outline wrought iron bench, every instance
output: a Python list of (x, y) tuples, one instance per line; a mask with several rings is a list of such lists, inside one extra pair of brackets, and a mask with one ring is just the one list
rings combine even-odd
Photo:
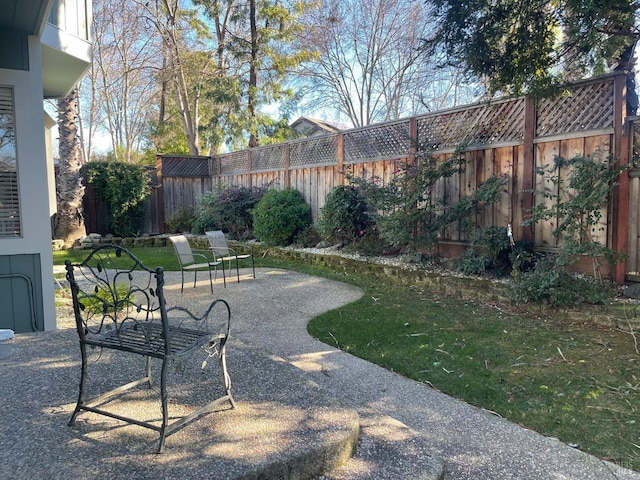
[[(73, 425), (80, 413), (84, 411), (92, 412), (151, 429), (159, 433), (158, 454), (163, 451), (166, 437), (184, 425), (227, 401), (235, 409), (235, 403), (231, 393), (231, 382), (226, 365), (226, 346), (230, 329), (230, 309), (228, 303), (221, 299), (213, 301), (201, 317), (182, 307), (167, 308), (164, 292), (164, 268), (149, 269), (126, 249), (115, 245), (104, 245), (92, 251), (82, 263), (76, 264), (66, 261), (66, 277), (71, 287), (74, 313), (81, 353), (81, 372), (77, 404), (68, 425)], [(169, 364), (202, 348), (209, 357), (217, 357), (222, 379), (223, 395), (183, 416), (169, 422), (167, 376)], [(86, 399), (88, 356), (87, 348), (97, 348), (139, 355), (146, 359), (145, 376), (103, 393), (92, 399)], [(160, 408), (161, 418), (156, 421), (145, 421), (108, 410), (109, 402), (138, 386), (145, 384), (152, 388), (152, 359), (160, 359)], [(118, 365), (114, 364), (112, 370), (118, 371)], [(122, 355), (112, 355), (114, 361)]]

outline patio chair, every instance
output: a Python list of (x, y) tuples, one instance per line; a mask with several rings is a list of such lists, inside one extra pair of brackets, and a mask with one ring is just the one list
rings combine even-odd
[[(162, 453), (167, 436), (203, 415), (215, 411), (219, 405), (229, 402), (231, 409), (236, 407), (231, 392), (231, 380), (226, 367), (226, 346), (230, 330), (230, 308), (227, 302), (221, 299), (213, 301), (202, 315), (197, 315), (182, 306), (167, 308), (164, 293), (164, 268), (149, 269), (126, 249), (115, 245), (103, 245), (93, 250), (82, 263), (76, 264), (66, 261), (66, 277), (70, 284), (74, 314), (81, 352), (81, 370), (77, 403), (69, 423), (73, 425), (81, 412), (90, 412), (153, 430), (159, 434), (158, 453)], [(183, 404), (193, 404), (192, 408), (175, 407), (181, 402), (175, 394), (169, 402), (169, 384), (173, 385), (174, 374), (168, 371), (171, 365), (189, 365), (204, 372), (207, 359), (216, 358), (222, 383), (217, 387), (208, 377), (183, 373), (184, 385), (198, 383), (192, 394), (194, 401)], [(160, 392), (141, 393), (126, 394), (140, 386), (152, 387), (152, 359), (160, 360)], [(159, 415), (152, 414), (143, 407), (136, 406), (142, 397), (159, 397)], [(139, 368), (131, 359), (141, 358), (133, 355), (144, 357), (144, 376), (140, 379)], [(97, 349), (99, 353), (108, 348), (109, 355), (96, 354), (99, 358), (90, 360), (89, 353)], [(203, 400), (196, 400), (196, 392), (203, 393)], [(200, 368), (198, 354), (206, 358)], [(185, 395), (181, 386), (179, 395)], [(138, 379), (130, 381), (130, 375)], [(101, 428), (97, 422), (95, 428)]]
[[(169, 239), (173, 244), (177, 256), (179, 260), (182, 278), (181, 291), (183, 293), (184, 283), (184, 271), (194, 271), (194, 288), (196, 287), (197, 279), (197, 271), (207, 269), (209, 273), (211, 291), (213, 294), (213, 288), (212, 267), (215, 271), (216, 279), (217, 277), (217, 268), (222, 262), (208, 257), (202, 253), (194, 252), (191, 248), (187, 238), (183, 235), (170, 236)], [(196, 258), (204, 260), (196, 264)]]
[(235, 260), (235, 262), (238, 284), (240, 280), (239, 269), (239, 260), (247, 259), (251, 259), (253, 278), (255, 278), (255, 268), (254, 259), (252, 254), (237, 254), (233, 248), (229, 246), (223, 231), (207, 231), (206, 234), (214, 255), (214, 260), (222, 262), (224, 282), (226, 286), (226, 273), (224, 265), (225, 260), (229, 263), (229, 270), (231, 270), (231, 262)]

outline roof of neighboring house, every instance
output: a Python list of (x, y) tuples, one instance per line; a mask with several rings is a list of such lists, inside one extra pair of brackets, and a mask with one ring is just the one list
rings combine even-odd
[(295, 121), (290, 126), (301, 134), (308, 137), (313, 136), (335, 133), (339, 132), (342, 129), (337, 126), (326, 121), (322, 120), (305, 117), (301, 117)]

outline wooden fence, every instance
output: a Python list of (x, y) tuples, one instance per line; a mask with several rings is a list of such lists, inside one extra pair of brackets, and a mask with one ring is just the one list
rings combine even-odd
[[(423, 149), (442, 155), (449, 155), (462, 145), (469, 164), (463, 173), (442, 181), (436, 190), (440, 197), (452, 203), (470, 193), (492, 174), (507, 176), (508, 183), (499, 202), (479, 212), (476, 220), (477, 226), (513, 226), (515, 237), (531, 240), (537, 248), (556, 248), (552, 221), (525, 228), (521, 223), (535, 203), (533, 189), (550, 189), (536, 173), (536, 168), (550, 163), (557, 154), (568, 158), (578, 154), (599, 154), (604, 161), (610, 153), (619, 161), (627, 162), (630, 155), (629, 129), (624, 128), (626, 112), (626, 79), (624, 74), (613, 74), (570, 85), (557, 98), (535, 100), (523, 97), (475, 104), (391, 122), (211, 157), (182, 157), (163, 155), (157, 157), (157, 231), (164, 232), (164, 222), (181, 206), (195, 206), (199, 198), (215, 185), (258, 187), (270, 185), (276, 188), (292, 187), (300, 191), (311, 207), (314, 219), (318, 218), (326, 196), (338, 185), (346, 183), (345, 172), (367, 179), (377, 177), (386, 183), (392, 178), (402, 162), (410, 161)], [(630, 248), (630, 262), (640, 263), (637, 252), (639, 215), (635, 209), (632, 224), (637, 232), (629, 233), (629, 180), (624, 178), (602, 216), (602, 230), (597, 233), (598, 238), (614, 249), (625, 252)], [(441, 244), (453, 255), (462, 251), (468, 240), (459, 228), (451, 227), (444, 232)], [(640, 175), (632, 176), (635, 199), (640, 196)], [(611, 274), (618, 280), (624, 279), (625, 264)], [(636, 143), (640, 146), (640, 134), (635, 126)]]
[[(628, 243), (627, 272), (631, 273), (631, 277), (636, 281), (640, 281), (640, 164), (636, 163), (636, 167), (629, 172), (629, 197)], [(629, 134), (633, 159), (637, 161), (640, 157), (640, 117), (632, 117), (627, 120), (626, 129)]]

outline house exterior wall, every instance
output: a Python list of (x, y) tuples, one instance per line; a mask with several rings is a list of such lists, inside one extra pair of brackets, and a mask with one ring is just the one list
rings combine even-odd
[(55, 180), (55, 171), (53, 147), (52, 130), (56, 123), (45, 111), (44, 113), (45, 129), (45, 137), (46, 159), (47, 172), (49, 191), (48, 199), (49, 207), (49, 215), (52, 216), (57, 212), (57, 204)]
[[(22, 46), (18, 51), (0, 51), (0, 86), (8, 86), (12, 90), (15, 133), (15, 148), (20, 218), (20, 231), (13, 236), (0, 237), (0, 302), (3, 306), (0, 316), (0, 328), (13, 328), (17, 331), (52, 330), (56, 328), (56, 312), (54, 298), (51, 216), (56, 210), (53, 157), (50, 147), (50, 133), (46, 132), (56, 123), (48, 118), (45, 124), (43, 98), (58, 98), (67, 94), (82, 77), (91, 62), (91, 46), (89, 36), (91, 20), (91, 0), (41, 0), (37, 5), (20, 3), (16, 0), (15, 22), (9, 24), (8, 31), (0, 31), (0, 38), (11, 38), (14, 45)], [(45, 24), (50, 14), (56, 19), (57, 26)]]
[(16, 145), (17, 159), (18, 183), (22, 224), (22, 233), (20, 237), (0, 239), (0, 256), (9, 255), (33, 255), (39, 257), (41, 285), (34, 284), (36, 301), (41, 302), (43, 315), (41, 322), (46, 330), (55, 329), (54, 285), (52, 267), (51, 231), (49, 213), (49, 198), (48, 167), (46, 162), (45, 133), (42, 99), (41, 43), (38, 37), (30, 36), (28, 40), (30, 71), (0, 69), (0, 84), (11, 86), (14, 92)]

